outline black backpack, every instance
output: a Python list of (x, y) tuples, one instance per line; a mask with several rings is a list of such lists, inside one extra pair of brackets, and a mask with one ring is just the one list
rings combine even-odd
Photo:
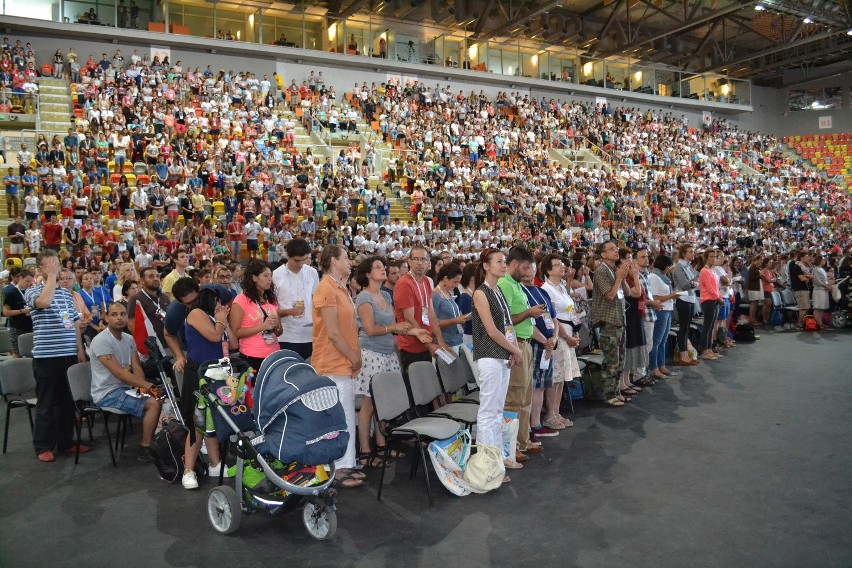
[[(162, 479), (171, 484), (175, 483), (182, 478), (184, 470), (184, 456), (186, 439), (189, 434), (188, 429), (176, 419), (168, 419), (163, 422), (161, 430), (155, 434), (150, 447), (152, 460)], [(200, 479), (206, 475), (207, 469), (199, 458), (195, 465), (196, 476)]]
[(738, 323), (736, 326), (736, 331), (734, 337), (735, 341), (745, 343), (750, 343), (756, 341), (755, 331), (753, 325), (746, 323)]

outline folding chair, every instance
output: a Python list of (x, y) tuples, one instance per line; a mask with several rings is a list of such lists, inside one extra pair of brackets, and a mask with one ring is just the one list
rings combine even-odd
[[(91, 389), (91, 363), (86, 362), (73, 365), (67, 371), (69, 384), (73, 398), (76, 402), (78, 420), (76, 421), (75, 464), (79, 463), (79, 448), (81, 440), (82, 417), (90, 421), (92, 416), (99, 414), (103, 417), (113, 467), (118, 467), (115, 454), (119, 448), (124, 446), (127, 430), (130, 420), (130, 415), (118, 409), (102, 408), (96, 406), (92, 400)], [(113, 446), (108, 420), (110, 415), (117, 415), (119, 420), (116, 435), (115, 450)], [(88, 425), (91, 429), (91, 421)]]
[[(415, 476), (418, 463), (423, 465), (427, 493), (430, 507), (433, 505), (433, 501), (425, 448), (425, 443), (429, 441), (449, 438), (460, 431), (460, 426), (456, 421), (439, 417), (419, 417), (409, 421), (404, 416), (410, 410), (409, 396), (401, 374), (397, 372), (383, 372), (374, 376), (371, 381), (370, 390), (379, 429), (388, 441), (388, 448), (383, 455), (377, 500), (381, 500), (385, 472), (392, 442), (415, 441), (412, 449), (410, 479)], [(415, 449), (419, 454), (419, 461), (414, 454)]]
[(7, 446), (11, 409), (16, 408), (27, 408), (30, 426), (32, 432), (34, 425), (32, 410), (36, 405), (37, 400), (34, 395), (36, 384), (32, 367), (32, 359), (24, 358), (14, 358), (0, 362), (0, 389), (6, 402), (6, 415), (3, 440), (3, 453), (7, 453)]
[(791, 325), (788, 329), (795, 329), (798, 323), (800, 308), (798, 307), (798, 303), (793, 292), (790, 288), (786, 288), (781, 291), (781, 295), (783, 310), (791, 316), (784, 319)]
[(437, 358), (437, 364), (439, 373), (444, 392), (452, 396), (458, 396), (452, 402), (472, 404), (478, 404), (478, 396), (474, 398), (468, 398), (468, 391), (467, 386), (473, 379), (472, 373), (465, 357), (459, 356), (450, 364), (446, 363), (443, 359)]
[(28, 358), (32, 358), (33, 344), (33, 333), (26, 333), (18, 336), (18, 352), (21, 357)]

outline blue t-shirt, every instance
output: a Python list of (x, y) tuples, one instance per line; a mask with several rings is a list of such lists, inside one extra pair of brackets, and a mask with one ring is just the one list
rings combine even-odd
[(3, 182), (5, 186), (5, 192), (10, 195), (17, 195), (19, 191), (19, 177), (12, 175), (10, 176), (8, 175), (3, 178)]
[[(462, 314), (467, 314), (472, 312), (473, 304), (472, 296), (466, 293), (461, 293), (457, 299), (457, 304), (458, 304)], [(472, 335), (472, 318), (463, 324), (463, 331), (465, 335)]]
[[(533, 320), (535, 325), (545, 338), (550, 338), (554, 335), (555, 327), (556, 312), (548, 293), (540, 288), (533, 286), (521, 286), (528, 299), (530, 306), (534, 306), (544, 304), (547, 306), (547, 314)], [(548, 320), (549, 319), (550, 326), (548, 329)]]
[[(454, 300), (445, 298), (438, 293), (433, 293), (433, 306), (438, 321), (452, 319), (460, 316), (461, 312), (459, 307)], [(463, 341), (462, 331), (460, 325), (451, 325), (441, 329), (441, 334), (444, 340), (447, 345), (453, 347), (461, 345)]]

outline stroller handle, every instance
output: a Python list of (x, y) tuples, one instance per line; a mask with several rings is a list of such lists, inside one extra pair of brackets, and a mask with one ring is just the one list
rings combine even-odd
[(205, 384), (194, 394), (206, 397), (210, 403), (223, 418), (238, 438), (238, 448), (246, 453), (260, 465), (267, 478), (279, 488), (289, 493), (305, 496), (318, 496), (331, 486), (334, 481), (336, 471), (333, 463), (328, 465), (330, 469), (328, 480), (322, 484), (306, 487), (292, 484), (283, 479), (271, 468), (266, 460), (256, 449), (247, 435), (243, 433), (220, 404), (215, 394), (210, 392), (209, 388)]

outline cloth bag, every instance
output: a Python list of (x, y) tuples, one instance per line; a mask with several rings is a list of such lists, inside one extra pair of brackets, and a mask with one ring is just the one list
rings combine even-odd
[(476, 444), (477, 451), (468, 461), (464, 471), (463, 479), (469, 490), (475, 493), (485, 493), (501, 486), (505, 475), (505, 468), (501, 449), (495, 446), (480, 444)]
[(464, 496), (471, 493), (463, 478), (464, 470), (470, 456), (471, 444), (471, 436), (468, 430), (463, 430), (455, 435), (443, 440), (435, 440), (428, 445), (428, 453), (436, 473), (442, 484), (453, 494), (459, 496)]
[(504, 411), (503, 416), (503, 420), (501, 424), (502, 442), (502, 458), (514, 461), (516, 456), (517, 442), (517, 437), (519, 426), (518, 414), (514, 412)]

